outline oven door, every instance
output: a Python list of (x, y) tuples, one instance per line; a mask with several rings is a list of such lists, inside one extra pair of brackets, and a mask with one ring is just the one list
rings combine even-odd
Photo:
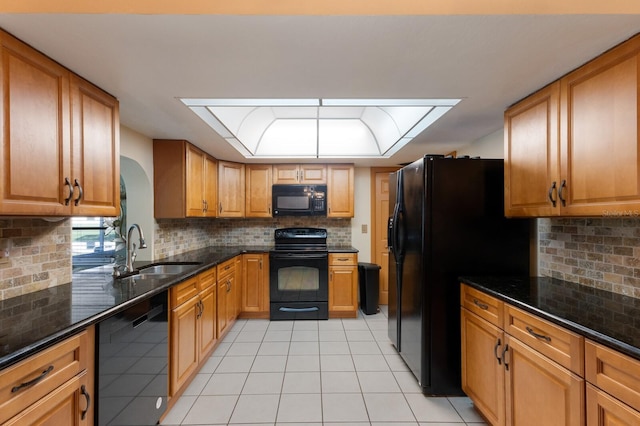
[(328, 252), (270, 252), (270, 287), (271, 319), (326, 319), (328, 315)]

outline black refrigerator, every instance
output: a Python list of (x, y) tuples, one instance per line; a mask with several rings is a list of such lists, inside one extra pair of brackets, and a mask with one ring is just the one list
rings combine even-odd
[(390, 175), (390, 213), (388, 231), (389, 259), (389, 285), (388, 330), (391, 341), (418, 380), (424, 393), (430, 395), (461, 395), (460, 294), (458, 277), (465, 275), (529, 275), (530, 219), (505, 219), (504, 214), (503, 160), (493, 159), (453, 158), (438, 156), (425, 156)]

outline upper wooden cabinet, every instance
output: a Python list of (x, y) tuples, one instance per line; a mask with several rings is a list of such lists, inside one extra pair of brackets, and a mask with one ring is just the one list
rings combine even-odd
[(119, 154), (120, 141), (119, 134), (119, 106), (117, 100), (88, 82), (72, 74), (70, 79), (72, 116), (72, 176), (76, 195), (72, 203), (73, 214), (88, 216), (117, 216), (119, 212), (120, 181)]
[(559, 143), (558, 126), (559, 114), (559, 83), (554, 83), (508, 109), (505, 113), (505, 212), (506, 216), (550, 216), (559, 213), (558, 192), (560, 180), (559, 175)]
[(70, 71), (11, 36), (0, 31), (0, 130), (1, 138), (0, 161), (3, 165), (2, 182), (0, 186), (0, 214), (58, 216), (73, 215), (116, 216), (119, 212), (119, 112), (117, 100), (91, 84), (74, 75)]
[(184, 140), (154, 140), (153, 145), (154, 179), (154, 217), (159, 218), (212, 217), (217, 216), (217, 163), (215, 159)]
[(334, 218), (352, 218), (354, 215), (354, 168), (353, 164), (331, 164), (327, 166), (328, 181), (327, 184), (327, 217)]
[(638, 93), (639, 85), (640, 35), (607, 52), (505, 111), (505, 215), (510, 216), (600, 216), (634, 214), (640, 211), (640, 172), (638, 130), (639, 97)]
[(244, 217), (245, 213), (245, 164), (222, 161), (218, 161), (218, 217)]
[(248, 164), (245, 166), (246, 174), (246, 184), (245, 217), (272, 217), (272, 166), (268, 164)]
[(273, 184), (327, 184), (327, 167), (323, 164), (275, 164), (273, 167)]

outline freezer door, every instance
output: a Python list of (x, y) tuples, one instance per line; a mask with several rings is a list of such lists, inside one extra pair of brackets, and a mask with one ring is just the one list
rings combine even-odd
[(392, 343), (399, 352), (399, 341), (398, 302), (398, 287), (399, 283), (397, 274), (399, 270), (397, 263), (395, 241), (394, 243), (395, 223), (395, 217), (399, 208), (397, 197), (397, 186), (399, 181), (398, 176), (401, 171), (390, 173), (389, 182), (389, 198), (391, 202), (389, 204), (388, 235), (388, 243), (391, 254), (388, 258), (389, 259), (388, 272), (389, 285), (388, 304), (388, 335)]

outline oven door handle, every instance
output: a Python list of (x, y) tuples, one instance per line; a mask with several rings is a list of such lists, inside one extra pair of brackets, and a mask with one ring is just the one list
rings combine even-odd
[(284, 307), (280, 307), (278, 311), (287, 312), (312, 312), (317, 311), (320, 309), (317, 307), (297, 308)]
[(271, 256), (272, 259), (324, 259), (328, 259), (328, 253), (315, 254), (295, 253), (288, 253), (276, 254), (272, 253)]

